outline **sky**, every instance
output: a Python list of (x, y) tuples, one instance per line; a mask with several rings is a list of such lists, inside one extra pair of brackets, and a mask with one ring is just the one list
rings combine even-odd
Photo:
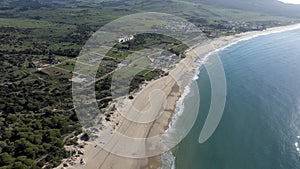
[(300, 0), (277, 0), (285, 3), (294, 4), (300, 4)]

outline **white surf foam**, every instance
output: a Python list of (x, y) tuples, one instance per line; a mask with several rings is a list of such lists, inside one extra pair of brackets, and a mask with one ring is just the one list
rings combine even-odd
[[(299, 24), (292, 27), (286, 28), (282, 30), (276, 30), (272, 31), (264, 32), (251, 36), (243, 38), (216, 49), (210, 52), (202, 58), (200, 58), (196, 60), (196, 64), (195, 73), (193, 78), (189, 84), (185, 87), (184, 91), (181, 96), (176, 103), (176, 107), (171, 121), (168, 128), (165, 132), (166, 133), (170, 132), (173, 128), (176, 123), (177, 119), (181, 116), (184, 111), (184, 102), (185, 98), (189, 95), (191, 89), (190, 86), (191, 85), (193, 81), (197, 80), (199, 77), (200, 72), (200, 68), (208, 61), (209, 57), (215, 53), (222, 51), (228, 48), (241, 42), (246, 41), (253, 39), (257, 37), (264, 36), (272, 34), (279, 33), (292, 30), (300, 29), (300, 24)], [(170, 164), (170, 160), (172, 160), (171, 165), (168, 166), (168, 168), (173, 169), (175, 169), (175, 157), (170, 150), (163, 155), (161, 156), (165, 158), (161, 158), (163, 164)], [(299, 152), (300, 154), (300, 149), (297, 145), (297, 148), (299, 148)], [(166, 168), (162, 168), (160, 169), (164, 169)]]

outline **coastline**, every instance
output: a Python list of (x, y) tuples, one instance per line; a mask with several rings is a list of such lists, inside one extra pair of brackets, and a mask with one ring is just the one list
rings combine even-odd
[[(225, 36), (217, 38), (211, 41), (210, 43), (216, 46), (215, 50), (212, 51), (207, 54), (201, 62), (205, 62), (211, 54), (224, 50), (240, 42), (245, 41), (261, 36), (269, 35), (270, 34), (283, 32), (298, 29), (300, 29), (300, 23), (284, 26), (267, 28), (266, 30), (260, 31), (255, 31), (247, 32), (229, 36)], [(173, 160), (170, 166), (168, 166), (168, 169), (175, 169), (175, 165), (176, 151), (171, 158)], [(196, 80), (199, 78), (199, 74), (200, 72), (195, 73), (195, 77), (192, 81)], [(199, 64), (197, 69), (201, 69), (199, 68), (204, 65), (203, 64)], [(183, 100), (185, 99), (183, 98), (187, 96), (185, 96), (179, 98)], [(174, 112), (174, 117), (176, 114), (176, 112)], [(164, 169), (162, 167), (158, 169)], [(173, 120), (176, 121), (176, 119)], [(169, 127), (171, 127), (170, 124)], [(172, 153), (172, 151), (169, 152)]]
[[(125, 103), (129, 102), (136, 107), (140, 107), (142, 109), (150, 105), (141, 102), (148, 98), (149, 94), (155, 89), (159, 88), (165, 92), (167, 96), (166, 98), (167, 102), (164, 108), (164, 113), (162, 113), (161, 117), (150, 123), (142, 126), (136, 123), (128, 121), (128, 120), (119, 116), (114, 117), (120, 124), (118, 129), (123, 131), (126, 135), (134, 137), (143, 137), (152, 136), (165, 133), (168, 129), (172, 127), (171, 123), (175, 121), (174, 116), (181, 110), (178, 110), (180, 102), (179, 100), (184, 100), (184, 97), (190, 92), (183, 93), (189, 86), (192, 81), (198, 77), (198, 69), (204, 64), (196, 64), (198, 61), (205, 62), (208, 57), (213, 53), (224, 49), (239, 42), (251, 39), (260, 36), (300, 28), (300, 24), (291, 25), (271, 28), (263, 31), (258, 31), (248, 32), (230, 36), (221, 37), (207, 42), (209, 43), (203, 45), (203, 43), (196, 46), (186, 52), (186, 58), (182, 59), (172, 71), (171, 70), (168, 76), (152, 81), (142, 89), (142, 90), (135, 94), (135, 99), (132, 101), (125, 98)], [(97, 168), (101, 169), (112, 168), (117, 169), (121, 168), (126, 169), (133, 169), (140, 168), (144, 169), (149, 168), (159, 168), (162, 166), (161, 155), (149, 158), (141, 159), (133, 159), (121, 157), (110, 153), (98, 146), (92, 141), (88, 141), (83, 149), (84, 153), (83, 157), (86, 162), (86, 165), (76, 165), (66, 168), (87, 168), (92, 169)], [(178, 90), (174, 89), (177, 83), (179, 83)], [(126, 131), (122, 129), (126, 127)]]

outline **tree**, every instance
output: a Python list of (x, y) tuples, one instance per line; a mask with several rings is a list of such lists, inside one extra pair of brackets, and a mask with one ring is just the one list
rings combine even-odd
[(24, 150), (25, 153), (27, 157), (29, 157), (33, 159), (37, 158), (36, 157), (36, 155), (38, 151), (39, 150), (37, 146), (32, 145), (30, 146)]
[(7, 122), (12, 124), (13, 123), (17, 122), (18, 120), (17, 116), (15, 115), (8, 115), (6, 118), (6, 120)]
[(14, 169), (28, 169), (29, 167), (21, 162), (15, 162), (13, 166)]
[(10, 155), (8, 153), (4, 152), (5, 153), (1, 153), (0, 156), (0, 166), (8, 165), (13, 163), (14, 162), (14, 158)]

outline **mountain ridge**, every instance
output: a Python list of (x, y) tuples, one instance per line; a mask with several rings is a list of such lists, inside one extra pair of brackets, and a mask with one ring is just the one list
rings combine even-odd
[(240, 0), (225, 0), (227, 1), (221, 0), (188, 0), (188, 1), (200, 3), (217, 7), (227, 8), (232, 9), (236, 9), (254, 12), (256, 12), (274, 15), (283, 16), (289, 17), (300, 18), (300, 5), (296, 5), (288, 4), (275, 0), (246, 0), (248, 1)]

